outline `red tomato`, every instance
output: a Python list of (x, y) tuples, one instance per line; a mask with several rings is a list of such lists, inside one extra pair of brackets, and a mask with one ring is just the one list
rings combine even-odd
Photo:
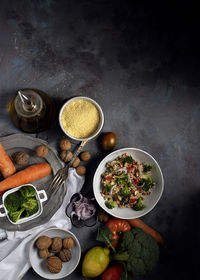
[(137, 201), (139, 199), (135, 198), (130, 198), (129, 200), (129, 204), (130, 202), (131, 204)]
[(131, 230), (131, 226), (130, 225), (126, 220), (115, 218), (110, 218), (106, 224), (106, 227), (108, 227), (112, 233), (112, 238), (114, 241), (112, 243), (113, 246), (116, 247), (118, 246), (119, 241), (119, 237), (118, 233), (121, 232), (126, 232)]
[(105, 133), (102, 138), (101, 144), (104, 150), (106, 150), (106, 151), (111, 149), (114, 148), (117, 142), (117, 138), (115, 134), (116, 133), (110, 132), (106, 133)]
[(112, 179), (112, 177), (110, 176), (106, 176), (105, 179), (109, 181), (113, 180)]
[(119, 264), (117, 265), (112, 266), (105, 270), (101, 277), (101, 280), (119, 280), (123, 271), (124, 270), (123, 265)]
[(133, 179), (134, 184), (138, 185), (140, 181), (138, 180), (140, 179)]

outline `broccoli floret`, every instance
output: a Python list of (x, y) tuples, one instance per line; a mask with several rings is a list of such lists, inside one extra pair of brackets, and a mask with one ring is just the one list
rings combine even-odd
[(117, 203), (115, 201), (111, 200), (107, 200), (105, 203), (106, 207), (110, 209), (112, 209), (116, 207), (117, 207)]
[(152, 170), (152, 166), (147, 164), (144, 164), (143, 167), (143, 172), (146, 172), (144, 173), (151, 171)]
[(35, 189), (31, 186), (25, 186), (21, 188), (20, 187), (20, 191), (23, 197), (27, 198), (29, 197), (33, 197), (37, 194), (36, 193)]
[(130, 197), (131, 196), (131, 192), (127, 186), (123, 187), (120, 191), (120, 195), (125, 198)]
[(128, 183), (128, 175), (123, 173), (124, 174), (118, 175), (116, 175), (113, 177), (117, 179), (117, 184), (120, 185), (127, 185)]
[(133, 205), (133, 209), (136, 211), (138, 211), (142, 210), (146, 207), (142, 202), (142, 198), (140, 197), (137, 201), (135, 205)]
[(127, 163), (132, 164), (134, 161), (132, 157), (131, 156), (127, 156), (123, 158), (122, 159), (123, 163)]
[(29, 198), (25, 200), (21, 205), (21, 207), (25, 209), (27, 214), (26, 213), (26, 217), (30, 216), (34, 214), (38, 211), (38, 203), (36, 199), (34, 198)]
[(25, 208), (24, 210), (23, 208), (19, 210), (14, 212), (9, 212), (9, 216), (10, 218), (13, 222), (17, 222), (21, 217), (23, 212), (24, 212)]
[(155, 240), (149, 235), (143, 232), (143, 229), (135, 228), (130, 231), (123, 234), (120, 252), (116, 253), (113, 257), (115, 260), (122, 261), (126, 262), (126, 266), (127, 270), (135, 275), (141, 276), (146, 274), (154, 269), (158, 261), (159, 257), (159, 247)]
[(140, 185), (144, 185), (142, 188), (143, 190), (147, 192), (148, 190), (149, 192), (149, 189), (153, 187), (154, 183), (151, 177), (149, 176), (145, 176), (145, 178), (143, 174), (143, 177), (140, 182)]
[(19, 191), (11, 193), (7, 196), (4, 202), (5, 206), (9, 212), (13, 212), (17, 211), (20, 206), (21, 202), (21, 195)]
[(111, 191), (112, 187), (112, 185), (110, 184), (108, 184), (104, 186), (104, 189), (106, 193), (109, 193)]

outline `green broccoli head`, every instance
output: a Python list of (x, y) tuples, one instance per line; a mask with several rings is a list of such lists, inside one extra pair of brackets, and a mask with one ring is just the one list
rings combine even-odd
[(25, 200), (21, 205), (21, 207), (25, 209), (27, 214), (26, 217), (30, 216), (34, 214), (38, 211), (38, 203), (36, 199), (34, 198), (29, 198)]
[(121, 251), (114, 255), (114, 259), (121, 261), (125, 261), (126, 263), (127, 270), (135, 275), (141, 276), (146, 274), (154, 269), (158, 261), (159, 257), (159, 247), (155, 240), (149, 235), (145, 233), (140, 228), (135, 228), (130, 231), (123, 234), (121, 246)]
[(147, 192), (148, 190), (149, 192), (149, 189), (153, 187), (154, 183), (151, 177), (146, 175), (143, 175), (141, 181), (140, 180), (140, 185), (143, 185), (142, 189)]
[(105, 193), (110, 193), (111, 189), (112, 189), (112, 185), (110, 184), (108, 184), (104, 186), (104, 189)]
[(135, 211), (139, 211), (143, 210), (146, 206), (143, 204), (141, 196), (137, 201), (135, 205), (133, 205), (133, 208)]
[(131, 196), (131, 192), (129, 188), (127, 187), (129, 186), (127, 186), (123, 187), (120, 191), (120, 195), (125, 198), (130, 197)]
[(14, 192), (8, 195), (5, 200), (4, 203), (5, 206), (9, 212), (13, 212), (17, 211), (20, 206), (21, 202), (21, 195), (19, 191), (15, 191), (17, 192)]
[(147, 173), (148, 172), (152, 170), (152, 166), (148, 164), (144, 164), (143, 167), (143, 172)]
[(117, 184), (120, 185), (127, 185), (129, 183), (129, 179), (127, 174), (121, 173), (123, 174), (117, 175), (116, 175), (113, 177), (117, 180)]
[(140, 256), (144, 263), (146, 272), (149, 272), (153, 270), (157, 263), (159, 258), (159, 247), (156, 241), (150, 235), (146, 234), (140, 229), (136, 228), (138, 229), (132, 229), (133, 234), (135, 235), (135, 239), (141, 244), (142, 244), (141, 252)]
[(117, 207), (117, 203), (115, 201), (111, 200), (107, 200), (105, 203), (106, 207), (110, 209), (112, 209), (116, 207)]
[(22, 186), (24, 187), (20, 188), (20, 191), (23, 197), (27, 198), (29, 197), (33, 197), (37, 194), (36, 193), (35, 189), (31, 186)]
[(19, 210), (14, 212), (9, 212), (9, 216), (10, 218), (13, 222), (17, 222), (21, 217), (23, 212), (24, 212), (25, 208), (24, 210), (23, 208)]

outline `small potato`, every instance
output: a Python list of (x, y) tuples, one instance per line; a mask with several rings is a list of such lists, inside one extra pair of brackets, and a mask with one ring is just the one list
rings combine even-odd
[(61, 150), (66, 151), (71, 149), (71, 144), (69, 140), (67, 139), (62, 139), (60, 142), (60, 146)]
[(90, 160), (91, 156), (91, 154), (90, 153), (85, 151), (86, 152), (82, 152), (80, 156), (81, 160), (86, 161)]
[(17, 165), (24, 165), (28, 163), (30, 157), (29, 154), (28, 154), (24, 152), (19, 152), (15, 154), (14, 159), (14, 160)]
[(72, 165), (74, 168), (78, 167), (80, 163), (80, 159), (77, 157), (74, 161)]
[(85, 166), (78, 166), (76, 169), (77, 174), (81, 176), (85, 175), (86, 174), (86, 170)]
[(42, 146), (38, 146), (36, 150), (36, 152), (37, 156), (43, 158), (47, 155), (48, 151), (48, 147), (44, 145), (40, 145)]
[(61, 159), (65, 162), (69, 162), (72, 158), (73, 156), (72, 152), (68, 151), (64, 151), (66, 150), (62, 151), (60, 155)]

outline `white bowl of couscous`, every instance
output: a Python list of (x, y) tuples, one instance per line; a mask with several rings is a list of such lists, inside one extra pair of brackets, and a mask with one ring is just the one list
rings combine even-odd
[(92, 139), (96, 137), (100, 132), (103, 126), (104, 122), (104, 115), (102, 110), (100, 106), (97, 102), (92, 99), (88, 97), (78, 96), (71, 99), (64, 103), (60, 110), (59, 116), (59, 120), (60, 126), (64, 133), (70, 138), (76, 141), (83, 141)]

